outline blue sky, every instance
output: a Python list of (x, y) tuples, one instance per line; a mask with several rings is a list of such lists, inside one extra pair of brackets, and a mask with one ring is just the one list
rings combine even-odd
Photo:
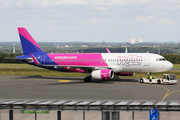
[(26, 27), (30, 33), (37, 42), (69, 42), (73, 41), (96, 42), (100, 42), (104, 41), (109, 42), (129, 42), (133, 38), (138, 41), (139, 40), (139, 36), (143, 36), (143, 40), (146, 42), (155, 41), (161, 41), (163, 36), (163, 41), (180, 41), (180, 0), (0, 0), (0, 42), (13, 41), (19, 42), (19, 37), (17, 31), (17, 27)]

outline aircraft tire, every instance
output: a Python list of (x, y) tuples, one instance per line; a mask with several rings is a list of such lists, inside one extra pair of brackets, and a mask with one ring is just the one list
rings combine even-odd
[(140, 83), (144, 83), (144, 82), (143, 78), (140, 78)]
[(161, 84), (161, 81), (159, 80), (156, 82), (159, 84)]
[(84, 80), (84, 82), (91, 82), (91, 78), (89, 77), (85, 77)]

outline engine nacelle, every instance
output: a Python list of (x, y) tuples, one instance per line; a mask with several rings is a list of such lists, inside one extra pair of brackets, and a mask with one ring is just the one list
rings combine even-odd
[(105, 70), (96, 70), (92, 71), (91, 76), (93, 77), (91, 78), (100, 79), (107, 80), (108, 79), (112, 79), (114, 76), (114, 72), (112, 70), (108, 69), (103, 69)]
[(116, 75), (123, 76), (131, 76), (135, 75), (135, 72), (121, 72), (119, 73), (115, 73)]

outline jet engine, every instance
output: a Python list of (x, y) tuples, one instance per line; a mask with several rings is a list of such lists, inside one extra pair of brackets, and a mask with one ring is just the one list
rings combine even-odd
[(96, 70), (92, 71), (91, 76), (93, 77), (91, 78), (100, 79), (107, 80), (108, 79), (112, 79), (114, 76), (114, 72), (112, 70), (108, 69), (105, 69), (101, 70)]

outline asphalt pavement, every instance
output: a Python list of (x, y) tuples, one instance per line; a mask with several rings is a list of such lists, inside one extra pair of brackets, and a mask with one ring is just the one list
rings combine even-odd
[(165, 101), (172, 100), (180, 100), (180, 86), (179, 81), (177, 84), (173, 85), (167, 85), (155, 84), (151, 85), (142, 83), (138, 83), (138, 79), (121, 78), (123, 79), (117, 78), (116, 78), (112, 80), (102, 81), (104, 80), (97, 80), (93, 79), (92, 82), (88, 83), (84, 83), (84, 82), (83, 78), (74, 77), (76, 78), (68, 77), (64, 77), (30, 76), (0, 76), (0, 99), (76, 99), (81, 100), (79, 99), (86, 100), (155, 100), (160, 101), (167, 100)]

